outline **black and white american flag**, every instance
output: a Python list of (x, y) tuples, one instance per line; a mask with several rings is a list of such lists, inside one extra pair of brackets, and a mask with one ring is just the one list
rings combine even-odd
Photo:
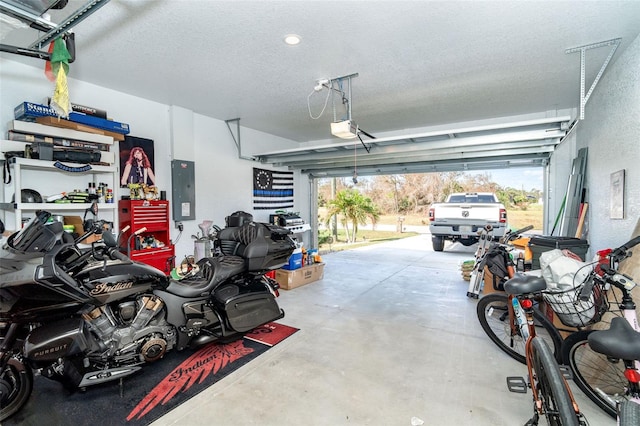
[(253, 168), (253, 175), (254, 180), (253, 187), (253, 205), (255, 210), (276, 210), (280, 209), (293, 208), (294, 204), (293, 191), (294, 184), (293, 179), (293, 172), (272, 171), (263, 169)]

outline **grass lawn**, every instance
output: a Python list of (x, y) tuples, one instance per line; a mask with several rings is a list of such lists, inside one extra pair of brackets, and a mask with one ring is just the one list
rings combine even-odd
[[(395, 240), (416, 235), (418, 233), (408, 232), (401, 233), (397, 232), (374, 230), (362, 230), (358, 231), (355, 243), (346, 243), (345, 233), (343, 229), (339, 229), (337, 240), (328, 245), (328, 243), (320, 244), (319, 252), (338, 251), (364, 246), (381, 242)], [(508, 221), (509, 227), (513, 229), (519, 229), (533, 224), (535, 230), (543, 230), (543, 205), (531, 205), (525, 210), (521, 210), (515, 209), (507, 211)], [(428, 218), (424, 215), (413, 215), (409, 214), (404, 216), (403, 226), (429, 226)], [(396, 225), (398, 221), (398, 215), (381, 215), (377, 224), (390, 225)], [(328, 231), (324, 230), (321, 235), (325, 235)]]
[(543, 230), (543, 206), (538, 204), (527, 207), (527, 210), (508, 210), (507, 213), (509, 227), (513, 229), (520, 229), (532, 224), (535, 230)]
[(355, 243), (347, 243), (344, 230), (340, 229), (338, 232), (338, 236), (337, 240), (330, 244), (320, 244), (319, 251), (321, 253), (331, 251), (340, 251), (365, 246), (382, 242), (396, 240), (417, 235), (419, 234), (412, 232), (402, 232), (404, 233), (373, 230), (360, 230), (358, 231)]

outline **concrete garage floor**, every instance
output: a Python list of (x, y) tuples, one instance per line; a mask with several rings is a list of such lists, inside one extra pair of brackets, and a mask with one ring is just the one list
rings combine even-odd
[[(467, 283), (461, 279), (458, 263), (473, 258), (474, 247), (448, 244), (443, 253), (432, 252), (429, 234), (358, 249), (324, 255), (326, 266), (323, 280), (289, 291), (282, 291), (278, 302), (287, 314), (282, 323), (300, 328), (299, 332), (220, 381), (157, 421), (153, 425), (409, 425), (421, 419), (427, 425), (522, 425), (532, 416), (531, 394), (515, 394), (507, 391), (505, 376), (525, 375), (526, 367), (505, 355), (486, 337), (477, 320), (474, 300), (466, 297)], [(615, 425), (615, 421), (603, 413), (574, 387), (579, 405), (592, 426)]]

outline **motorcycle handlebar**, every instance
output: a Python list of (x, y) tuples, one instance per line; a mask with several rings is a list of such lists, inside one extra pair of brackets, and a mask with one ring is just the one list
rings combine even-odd
[(86, 226), (88, 221), (90, 224), (90, 228), (86, 230), (84, 234), (79, 236), (75, 241), (76, 244), (79, 244), (90, 236), (96, 234), (102, 234), (106, 224), (111, 223), (104, 220), (90, 220), (92, 221), (87, 220), (82, 226)]
[(129, 261), (130, 259), (124, 254), (117, 250), (118, 249), (112, 248), (114, 249), (109, 250), (109, 256), (112, 260), (116, 260)]

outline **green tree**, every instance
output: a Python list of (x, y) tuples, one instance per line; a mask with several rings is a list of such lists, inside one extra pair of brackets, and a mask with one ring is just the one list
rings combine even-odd
[[(373, 225), (379, 219), (379, 213), (377, 208), (370, 198), (364, 196), (356, 189), (351, 188), (349, 189), (344, 189), (338, 192), (335, 199), (328, 201), (328, 205), (327, 216), (324, 222), (328, 225), (332, 217), (337, 216), (344, 228), (347, 238), (347, 242), (355, 242), (359, 223), (363, 225), (367, 223), (367, 219), (371, 219)], [(351, 230), (348, 226), (351, 225)]]
[(459, 181), (465, 173), (461, 172), (457, 172), (444, 172), (440, 174), (443, 180), (443, 185), (441, 188), (442, 194), (439, 201), (445, 201), (449, 194), (460, 192), (465, 192), (463, 187)]
[(466, 173), (460, 178), (461, 184), (463, 188), (463, 192), (495, 192), (499, 189), (499, 185), (492, 181), (491, 173), (486, 172), (479, 174), (472, 174)]

